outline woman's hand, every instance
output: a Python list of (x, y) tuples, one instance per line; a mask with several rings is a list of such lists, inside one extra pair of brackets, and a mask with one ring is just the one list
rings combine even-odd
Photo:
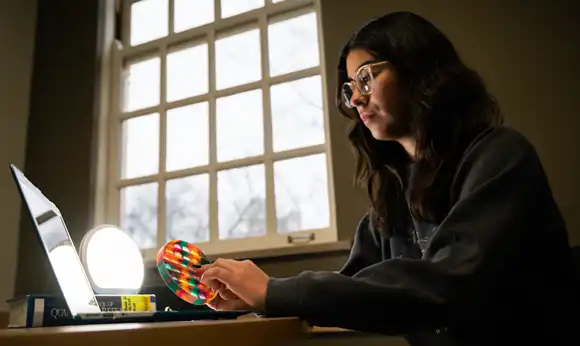
[(208, 284), (217, 294), (215, 298), (208, 303), (206, 305), (215, 310), (221, 311), (222, 310), (252, 310), (252, 307), (239, 298), (237, 295), (227, 288), (224, 284), (214, 280)]
[(212, 264), (203, 266), (199, 271), (201, 272), (201, 281), (206, 283), (210, 287), (218, 292), (218, 296), (207, 305), (214, 310), (253, 310), (257, 312), (264, 312), (266, 295), (269, 277), (258, 267), (253, 262), (248, 260), (240, 261), (225, 259), (218, 259)]

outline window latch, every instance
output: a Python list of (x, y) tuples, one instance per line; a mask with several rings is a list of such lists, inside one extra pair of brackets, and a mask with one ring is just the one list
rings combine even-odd
[(307, 234), (303, 234), (289, 235), (287, 237), (287, 242), (290, 244), (303, 244), (308, 243), (315, 240), (315, 233), (311, 233)]

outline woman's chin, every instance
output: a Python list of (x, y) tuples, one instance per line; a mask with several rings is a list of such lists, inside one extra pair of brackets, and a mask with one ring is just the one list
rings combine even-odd
[(387, 129), (382, 128), (372, 127), (369, 126), (369, 130), (370, 130), (372, 136), (377, 140), (385, 141), (389, 140), (393, 140), (392, 139), (388, 134), (386, 130)]
[(371, 134), (376, 140), (387, 141), (397, 141), (410, 135), (409, 131), (405, 131), (401, 128), (395, 124), (388, 124), (373, 122), (369, 122), (371, 123), (366, 124)]

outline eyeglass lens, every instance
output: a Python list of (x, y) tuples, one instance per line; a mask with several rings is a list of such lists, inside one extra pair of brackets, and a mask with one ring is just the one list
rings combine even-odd
[(365, 66), (358, 71), (356, 78), (355, 83), (347, 83), (343, 84), (342, 92), (343, 94), (345, 105), (350, 108), (354, 106), (351, 102), (352, 97), (354, 93), (353, 84), (357, 84), (355, 85), (361, 94), (366, 95), (370, 94), (372, 87), (372, 77), (370, 69), (370, 66)]

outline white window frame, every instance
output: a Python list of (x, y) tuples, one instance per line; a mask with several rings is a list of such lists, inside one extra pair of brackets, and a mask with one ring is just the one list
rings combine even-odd
[[(172, 178), (184, 177), (203, 172), (210, 172), (210, 241), (198, 244), (207, 255), (216, 256), (232, 253), (241, 254), (293, 247), (332, 243), (337, 242), (334, 189), (329, 123), (329, 111), (327, 99), (327, 79), (325, 74), (320, 0), (288, 0), (278, 3), (267, 0), (264, 7), (229, 18), (219, 19), (220, 1), (215, 0), (216, 19), (213, 23), (178, 33), (173, 33), (173, 0), (169, 0), (169, 36), (132, 47), (115, 41), (110, 26), (103, 61), (101, 96), (101, 118), (99, 124), (95, 205), (95, 224), (106, 223), (120, 225), (120, 187), (158, 181), (157, 247), (152, 249), (143, 250), (144, 259), (148, 262), (153, 261), (158, 250), (165, 242), (165, 181)], [(282, 234), (277, 233), (274, 193), (273, 162), (281, 159), (294, 158), (317, 153), (326, 153), (329, 213), (329, 228), (306, 230)], [(272, 149), (272, 138), (269, 89), (271, 85), (319, 75), (321, 76), (325, 137), (325, 144), (275, 153)], [(258, 163), (265, 163), (266, 191), (266, 236), (220, 240), (217, 227), (218, 214), (217, 205), (217, 171), (228, 168), (241, 167)], [(226, 162), (216, 162), (215, 107), (217, 97), (235, 94), (261, 87), (263, 94), (264, 155), (257, 157), (247, 158)], [(166, 110), (195, 103), (209, 100), (210, 146), (210, 165), (173, 172), (165, 172)], [(316, 13), (320, 64), (315, 67), (274, 77), (269, 77), (267, 27), (269, 23), (287, 19), (310, 12)], [(215, 38), (222, 32), (231, 33), (249, 26), (260, 28), (262, 67), (262, 79), (256, 82), (215, 91)], [(120, 178), (122, 120), (137, 116), (150, 114), (158, 111), (160, 118), (159, 172), (155, 175), (124, 180)], [(165, 101), (166, 83), (166, 61), (169, 46), (191, 43), (201, 40), (208, 43), (209, 55), (209, 93), (169, 103)], [(160, 103), (156, 106), (131, 112), (121, 111), (123, 63), (152, 55), (161, 57)], [(124, 1), (121, 9), (123, 13), (122, 41), (129, 43), (131, 1)], [(113, 10), (109, 8), (109, 14), (114, 16)]]

